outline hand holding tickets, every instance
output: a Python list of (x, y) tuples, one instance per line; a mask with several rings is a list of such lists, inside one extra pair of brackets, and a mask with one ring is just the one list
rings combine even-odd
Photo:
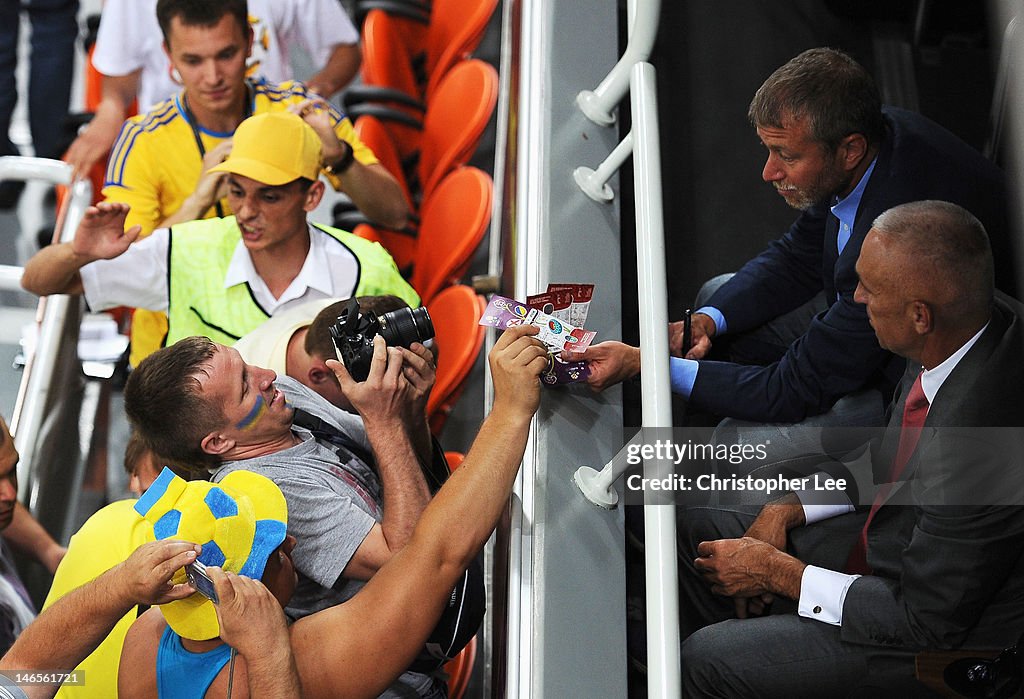
[(569, 323), (570, 319), (581, 324), (585, 321), (594, 285), (550, 285), (547, 293), (529, 297), (526, 304), (501, 296), (493, 296), (480, 321), (480, 325), (503, 328), (530, 323), (541, 330), (537, 337), (551, 349), (548, 368), (541, 375), (542, 382), (547, 385), (557, 385), (586, 380), (589, 370), (584, 362), (565, 362), (556, 355), (564, 351), (581, 352), (590, 345), (596, 333)]

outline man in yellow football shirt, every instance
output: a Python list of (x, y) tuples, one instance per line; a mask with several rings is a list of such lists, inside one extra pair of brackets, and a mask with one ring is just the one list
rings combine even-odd
[[(209, 171), (227, 156), (234, 130), (249, 115), (286, 110), (298, 112), (317, 132), (322, 142), (323, 172), (336, 190), (344, 192), (367, 217), (387, 227), (403, 227), (409, 212), (398, 184), (354, 133), (350, 121), (296, 81), (279, 84), (245, 80), (246, 60), (253, 44), (245, 0), (213, 0), (203, 3), (159, 0), (157, 12), (168, 56), (184, 87), (181, 93), (126, 122), (111, 152), (103, 194), (107, 200), (130, 205), (127, 226), (141, 225), (143, 237), (155, 229), (200, 218), (230, 215), (230, 206), (224, 198), (225, 173)], [(136, 313), (132, 355), (133, 365), (158, 347), (166, 332), (166, 319), (142, 312)]]
[(392, 294), (417, 307), (420, 298), (399, 273), (391, 256), (378, 244), (337, 229), (310, 223), (306, 215), (320, 203), (325, 184), (317, 179), (321, 161), (321, 138), (305, 120), (289, 112), (274, 112), (252, 116), (237, 128), (230, 156), (215, 169), (227, 175), (227, 197), (236, 215), (190, 221), (159, 230), (139, 241), (141, 225), (127, 226), (130, 208), (124, 203), (102, 202), (87, 210), (72, 242), (46, 246), (27, 262), (22, 278), (23, 288), (37, 294), (83, 294), (93, 311), (127, 305), (168, 313), (167, 343), (192, 335), (203, 335), (222, 343), (232, 343), (277, 313), (315, 298)]

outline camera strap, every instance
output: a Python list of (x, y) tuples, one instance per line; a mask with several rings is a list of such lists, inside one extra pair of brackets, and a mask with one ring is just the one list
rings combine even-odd
[[(326, 442), (336, 447), (342, 447), (364, 463), (376, 471), (376, 462), (372, 454), (346, 434), (328, 422), (300, 408), (295, 408), (293, 416), (293, 425), (309, 430), (315, 438)], [(431, 493), (435, 493), (447, 479), (450, 471), (443, 449), (437, 439), (432, 436), (432, 462), (428, 465), (421, 464), (421, 468)]]
[(310, 431), (316, 439), (322, 440), (337, 447), (342, 447), (364, 463), (376, 470), (376, 463), (372, 453), (367, 452), (363, 447), (346, 434), (328, 422), (300, 408), (295, 408), (293, 416), (293, 424)]

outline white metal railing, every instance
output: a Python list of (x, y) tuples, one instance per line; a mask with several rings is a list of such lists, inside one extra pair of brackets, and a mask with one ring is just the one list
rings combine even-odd
[[(637, 63), (631, 73), (631, 109), (635, 135), (634, 164), (634, 190), (636, 215), (638, 298), (644, 300), (639, 309), (641, 364), (642, 428), (672, 428), (672, 421), (668, 353), (668, 330), (659, 130), (654, 66), (648, 63)], [(655, 697), (678, 697), (681, 692), (680, 637), (678, 618), (678, 598), (675, 506), (660, 500), (644, 507), (648, 685), (649, 695)], [(619, 499), (613, 486), (629, 465), (626, 461), (613, 459), (599, 472), (584, 466), (575, 473), (574, 479), (586, 497), (602, 507), (614, 507)], [(666, 460), (644, 462), (644, 479), (661, 479), (672, 474), (672, 464)]]
[[(640, 306), (642, 422), (644, 428), (670, 428), (672, 423), (668, 358), (668, 329), (659, 131), (654, 67), (645, 61), (656, 33), (660, 2), (656, 1), (629, 4), (630, 29), (629, 44), (622, 58), (595, 91), (579, 93), (576, 104), (593, 122), (605, 125), (614, 123), (613, 109), (624, 94), (628, 75), (633, 128), (596, 170), (580, 166), (572, 173), (579, 188), (596, 201), (610, 201), (614, 195), (607, 183), (632, 152), (634, 159), (634, 181), (637, 246), (638, 296), (645, 301)], [(676, 697), (681, 695), (680, 633), (679, 629), (675, 507), (671, 504), (646, 504), (644, 513), (648, 671), (648, 692), (651, 697)], [(604, 507), (615, 507), (618, 497), (613, 485), (622, 475), (627, 463), (611, 461), (599, 472), (584, 466), (573, 477), (587, 498)], [(647, 461), (644, 465), (644, 478), (662, 478), (672, 473), (669, 461)]]
[[(34, 511), (38, 485), (36, 481), (38, 440), (42, 432), (46, 409), (52, 390), (52, 380), (58, 361), (62, 331), (73, 304), (80, 304), (80, 300), (63, 294), (40, 298), (38, 317), (40, 325), (35, 351), (27, 357), (15, 405), (10, 420), (10, 428), (21, 458), (18, 467), (19, 499)], [(57, 223), (58, 239), (62, 242), (70, 241), (92, 199), (92, 186), (88, 180), (71, 181), (72, 170), (68, 164), (56, 160), (15, 156), (0, 157), (0, 179), (41, 180), (51, 184), (70, 184), (70, 194), (65, 208)], [(0, 273), (5, 288), (20, 288), (21, 269), (17, 267), (4, 266)]]
[[(634, 156), (634, 177), (637, 241), (638, 296), (641, 300), (639, 317), (642, 371), (641, 380), (643, 427), (672, 427), (668, 349), (668, 331), (660, 143), (654, 66), (648, 63), (638, 63), (631, 72), (631, 108), (637, 144)], [(670, 504), (645, 505), (645, 559), (647, 606), (648, 687), (651, 697), (676, 697), (681, 695), (680, 650), (675, 506)], [(672, 474), (671, 462), (662, 460), (645, 463), (645, 477), (659, 479)]]

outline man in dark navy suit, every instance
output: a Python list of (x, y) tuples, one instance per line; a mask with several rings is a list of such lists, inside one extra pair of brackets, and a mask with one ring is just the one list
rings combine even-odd
[[(850, 473), (880, 486), (853, 499), (808, 488), (756, 508), (741, 506), (690, 507), (679, 511), (681, 611), (685, 635), (682, 659), (686, 696), (759, 697), (840, 696), (869, 674), (913, 678), (915, 654), (922, 648), (1000, 648), (1014, 643), (1024, 626), (1024, 362), (1024, 306), (994, 291), (991, 253), (982, 224), (962, 208), (946, 202), (926, 201), (900, 205), (877, 218), (864, 241), (856, 270), (860, 280), (853, 297), (864, 308), (882, 347), (909, 360), (885, 433), (869, 461), (850, 464)], [(851, 519), (858, 534), (853, 545), (842, 545), (834, 532)]]
[[(885, 210), (905, 202), (934, 198), (960, 204), (980, 219), (989, 233), (998, 260), (1010, 261), (1002, 172), (968, 145), (921, 115), (881, 105), (878, 90), (869, 74), (845, 53), (820, 47), (806, 51), (776, 70), (757, 91), (748, 114), (769, 154), (762, 175), (792, 207), (802, 212), (788, 232), (722, 284), (693, 316), (691, 346), (684, 348), (682, 322), (670, 325), (672, 389), (688, 398), (690, 409), (761, 423), (791, 423), (822, 415), (810, 425), (881, 424), (885, 404), (902, 371), (903, 360), (878, 345), (863, 308), (853, 297), (857, 281), (854, 265), (871, 222)], [(582, 357), (591, 361), (590, 386), (599, 391), (640, 371), (639, 350), (616, 341), (593, 345)], [(710, 361), (708, 351), (726, 334), (732, 341), (724, 361)], [(1012, 294), (1012, 272), (997, 271), (997, 285)], [(836, 402), (850, 393), (856, 394), (832, 410)]]

